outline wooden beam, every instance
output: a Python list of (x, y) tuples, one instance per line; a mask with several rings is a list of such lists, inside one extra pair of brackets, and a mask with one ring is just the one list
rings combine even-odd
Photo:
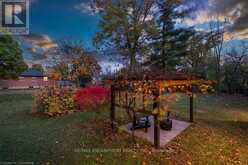
[(160, 147), (160, 129), (158, 115), (154, 115), (154, 145), (156, 149), (159, 149)]
[[(156, 149), (159, 149), (160, 147), (160, 131), (159, 116), (159, 111), (158, 113), (154, 115), (154, 145)], [(154, 92), (153, 90), (153, 97), (154, 95), (153, 102), (153, 110), (158, 109), (159, 109), (160, 105), (158, 104), (160, 104), (158, 99), (160, 95), (160, 94), (159, 90), (155, 90)]]
[(191, 123), (194, 122), (194, 102), (193, 99), (194, 101), (193, 97), (194, 99), (193, 92), (190, 97), (190, 121)]

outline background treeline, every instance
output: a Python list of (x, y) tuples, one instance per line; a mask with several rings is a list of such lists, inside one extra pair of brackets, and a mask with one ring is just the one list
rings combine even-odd
[(94, 43), (101, 51), (105, 49), (111, 49), (118, 52), (122, 56), (126, 63), (127, 68), (132, 71), (138, 66), (142, 66), (150, 70), (182, 71), (188, 74), (199, 76), (206, 79), (215, 80), (217, 83), (217, 90), (220, 92), (237, 93), (248, 94), (248, 44), (243, 42), (238, 46), (232, 47), (227, 45), (225, 38), (227, 20), (223, 21), (219, 20), (214, 20), (209, 23), (209, 28), (204, 30), (199, 30), (193, 27), (189, 27), (183, 24), (183, 20), (191, 15), (192, 8), (185, 5), (185, 1), (179, 0), (106, 0), (104, 4), (102, 0), (97, 5), (101, 4), (104, 9), (101, 15), (100, 26), (100, 30), (94, 39)]

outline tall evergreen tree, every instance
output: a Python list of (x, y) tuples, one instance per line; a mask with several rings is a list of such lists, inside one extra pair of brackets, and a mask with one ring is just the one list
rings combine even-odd
[(159, 17), (157, 21), (157, 31), (152, 38), (151, 44), (154, 50), (153, 54), (147, 64), (153, 67), (154, 66), (157, 68), (168, 70), (174, 69), (176, 66), (180, 64), (181, 58), (187, 54), (188, 40), (194, 32), (189, 28), (182, 28), (176, 27), (176, 21), (183, 18), (187, 14), (187, 10), (182, 8), (182, 0), (158, 0), (157, 4), (159, 11)]

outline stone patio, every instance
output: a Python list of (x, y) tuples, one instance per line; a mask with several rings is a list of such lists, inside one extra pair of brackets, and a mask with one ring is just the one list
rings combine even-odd
[[(167, 131), (160, 129), (160, 146), (162, 147), (164, 146), (172, 140), (182, 132), (190, 126), (190, 123), (182, 121), (174, 120), (173, 121), (173, 126), (171, 131)], [(150, 117), (151, 124), (152, 124), (150, 128), (149, 128), (147, 133), (146, 134), (145, 129), (137, 130), (134, 131), (134, 135), (137, 137), (144, 139), (154, 144), (154, 130), (153, 117)], [(121, 126), (122, 129), (131, 134), (132, 134), (132, 131), (129, 129), (132, 127), (132, 123), (129, 123), (129, 124)]]

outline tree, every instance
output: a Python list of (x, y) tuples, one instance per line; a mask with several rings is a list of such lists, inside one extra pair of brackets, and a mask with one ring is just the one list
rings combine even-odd
[(246, 66), (248, 58), (248, 46), (247, 44), (243, 42), (241, 46), (241, 50), (235, 49), (237, 48), (232, 48), (227, 54), (225, 60), (225, 62), (223, 66), (224, 74), (224, 78), (223, 85), (225, 90), (230, 93), (243, 93), (244, 90), (247, 90), (247, 85), (248, 83)]
[(184, 70), (186, 70), (186, 72), (192, 75), (198, 76), (202, 77), (207, 78), (209, 73), (209, 69), (210, 64), (209, 61), (211, 61), (211, 49), (213, 48), (213, 44), (211, 42), (212, 37), (212, 33), (201, 31), (195, 31), (191, 38), (190, 37), (189, 42), (188, 53), (183, 59)]
[(147, 41), (148, 34), (151, 28), (154, 23), (153, 12), (154, 0), (113, 0), (106, 3), (100, 22), (100, 27), (101, 31), (97, 33), (94, 39), (94, 43), (96, 46), (101, 45), (101, 48), (105, 49), (109, 48), (115, 50), (126, 59), (130, 70), (133, 70), (138, 61), (139, 56), (141, 59), (148, 52), (149, 48)]
[(243, 91), (246, 96), (248, 96), (248, 57), (244, 60), (244, 64), (242, 66), (242, 70), (243, 84), (244, 91)]
[(218, 18), (212, 23), (210, 23), (210, 31), (212, 34), (211, 42), (213, 43), (214, 47), (213, 46), (213, 51), (215, 59), (215, 68), (216, 72), (217, 88), (218, 92), (220, 92), (221, 72), (221, 57), (223, 49), (224, 39), (225, 30), (225, 26), (222, 21)]
[(101, 68), (93, 54), (90, 53), (84, 50), (83, 45), (82, 47), (81, 42), (64, 40), (65, 41), (61, 41), (56, 51), (55, 52), (56, 56), (52, 56), (54, 57), (53, 62), (53, 67), (49, 69), (49, 75), (55, 79), (62, 80), (67, 80), (78, 81), (82, 80), (84, 81), (88, 81), (100, 75)]
[(159, 17), (157, 23), (157, 31), (152, 38), (151, 44), (154, 48), (154, 52), (150, 59), (149, 58), (148, 65), (158, 67), (161, 69), (167, 70), (173, 69), (180, 64), (181, 58), (187, 54), (188, 42), (189, 39), (193, 33), (192, 29), (186, 28), (176, 28), (176, 21), (183, 18), (186, 14), (188, 10), (179, 9), (183, 2), (180, 0), (158, 0), (157, 4), (159, 11)]
[(48, 75), (54, 79), (57, 80), (72, 80), (70, 75), (68, 63), (62, 62), (60, 63), (59, 63), (53, 66), (48, 69)]
[(24, 71), (28, 68), (26, 64), (25, 64), (22, 56), (22, 52), (18, 45), (19, 44), (15, 41), (9, 36), (5, 35), (6, 36), (0, 36), (0, 79), (7, 79), (16, 78)]
[(41, 71), (39, 72), (44, 72), (44, 70), (41, 64), (32, 64), (32, 65), (31, 69), (34, 70)]

